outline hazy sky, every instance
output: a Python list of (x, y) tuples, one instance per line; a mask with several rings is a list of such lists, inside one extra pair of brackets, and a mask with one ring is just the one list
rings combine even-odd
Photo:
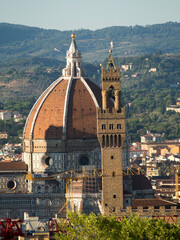
[(172, 21), (180, 22), (180, 0), (0, 0), (0, 22), (4, 22), (44, 28), (49, 29), (68, 30), (85, 29), (89, 29), (93, 30), (111, 26), (126, 26), (143, 25), (161, 23)]

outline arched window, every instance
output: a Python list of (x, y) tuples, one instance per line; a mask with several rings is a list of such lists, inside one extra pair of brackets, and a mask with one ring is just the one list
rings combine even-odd
[(110, 147), (113, 147), (113, 135), (110, 135)]
[(109, 89), (109, 98), (112, 98), (114, 101), (115, 97), (114, 92), (114, 87), (111, 85)]
[(105, 145), (105, 136), (103, 134), (102, 139), (102, 146), (104, 149)]
[(117, 147), (117, 135), (115, 135), (114, 138), (114, 147)]
[(118, 147), (122, 146), (121, 145), (121, 135), (118, 135)]
[(109, 135), (106, 135), (106, 147), (109, 147)]

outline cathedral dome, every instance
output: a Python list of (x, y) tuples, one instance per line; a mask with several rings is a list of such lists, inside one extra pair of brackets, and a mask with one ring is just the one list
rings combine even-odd
[(33, 107), (31, 111), (27, 120), (24, 132), (24, 139), (70, 139), (93, 138), (97, 138), (97, 131), (96, 127), (97, 123), (96, 118), (96, 108), (101, 106), (101, 89), (94, 83), (87, 79), (80, 77), (60, 77), (47, 88), (39, 98)]
[(41, 95), (33, 107), (27, 119), (24, 131), (24, 139), (35, 140), (48, 140), (57, 139), (61, 140), (74, 139), (88, 139), (97, 138), (97, 130), (96, 109), (101, 106), (101, 89), (94, 83), (87, 79), (82, 77), (81, 62), (81, 54), (75, 42), (75, 35), (72, 34), (72, 41), (66, 56), (67, 61), (66, 68), (63, 69), (62, 76), (52, 83)]

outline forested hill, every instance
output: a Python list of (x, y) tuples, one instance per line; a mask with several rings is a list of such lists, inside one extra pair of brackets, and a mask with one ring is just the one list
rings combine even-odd
[[(112, 39), (114, 43), (114, 56), (134, 56), (153, 53), (155, 52), (170, 53), (180, 53), (180, 23), (169, 22), (164, 24), (148, 25), (144, 27), (140, 26), (129, 27), (117, 26), (110, 27), (93, 31), (83, 29), (75, 31), (77, 37), (76, 41), (85, 61), (93, 62), (100, 61), (106, 57), (108, 52), (110, 39)], [(71, 31), (48, 30), (37, 28), (5, 23), (0, 23), (0, 62), (6, 61), (18, 57), (41, 57), (54, 58), (60, 60), (64, 60), (65, 54), (69, 46), (71, 40), (70, 39)]]
[[(140, 141), (139, 136), (143, 134), (148, 130), (155, 132), (164, 133), (165, 139), (169, 139), (180, 138), (180, 113), (172, 112), (166, 112), (166, 107), (170, 105), (174, 105), (180, 95), (180, 54), (163, 54), (157, 53), (141, 56), (115, 58), (115, 63), (121, 66), (121, 77), (122, 97), (123, 103), (126, 107), (127, 125), (128, 133), (132, 141)], [(15, 59), (5, 63), (0, 63), (0, 108), (6, 110), (16, 110), (27, 116), (33, 104), (39, 95), (54, 81), (61, 75), (62, 70), (65, 66), (65, 62), (48, 58), (30, 57)], [(99, 64), (89, 64), (83, 62), (83, 66), (89, 78), (100, 85), (101, 71)], [(8, 131), (11, 135), (16, 136), (16, 131), (9, 132), (10, 126), (7, 122), (0, 121), (0, 131)], [(107, 65), (107, 60), (102, 65)]]

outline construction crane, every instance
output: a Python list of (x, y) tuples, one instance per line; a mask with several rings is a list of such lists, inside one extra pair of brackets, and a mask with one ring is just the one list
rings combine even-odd
[(57, 219), (53, 218), (41, 220), (24, 220), (24, 221), (21, 219), (17, 220), (14, 220), (10, 218), (7, 218), (3, 220), (2, 218), (0, 221), (0, 239), (9, 239), (13, 240), (17, 239), (17, 237), (23, 236), (26, 240), (26, 235), (29, 234), (27, 235), (34, 233), (40, 233), (41, 236), (42, 231), (45, 232), (49, 232), (49, 234), (52, 234), (60, 232), (63, 233), (63, 228), (62, 230), (58, 224), (58, 223)]
[(14, 237), (22, 236), (24, 235), (22, 231), (22, 225), (23, 221), (21, 220), (13, 220), (9, 218), (5, 219), (7, 220), (1, 220), (0, 223), (0, 237), (2, 237), (4, 239), (14, 239)]
[[(66, 206), (66, 214), (67, 216), (68, 212), (72, 212), (74, 211), (73, 198), (73, 181), (82, 180), (86, 180), (89, 178), (101, 178), (102, 176), (102, 170), (100, 169), (92, 169), (88, 170), (81, 169), (77, 170), (71, 170), (51, 175), (52, 176), (37, 178), (31, 178), (32, 181), (47, 180), (54, 180), (65, 179), (66, 181), (66, 201), (62, 207), (59, 211), (58, 213), (59, 215)], [(176, 166), (169, 168), (168, 166), (166, 169), (158, 168), (160, 169), (162, 174), (167, 174), (167, 173), (175, 175), (175, 187), (176, 185), (175, 192), (175, 199), (179, 200), (179, 188), (178, 184), (179, 184), (178, 178), (179, 170), (180, 166)], [(146, 175), (146, 171), (140, 167), (136, 168), (138, 169), (132, 168), (128, 168), (125, 170), (116, 169), (116, 176), (120, 175), (124, 176), (131, 175)], [(112, 172), (107, 170), (106, 173), (104, 170), (103, 176), (111, 176)]]
[(179, 171), (179, 166), (176, 166), (175, 174), (175, 178), (176, 192), (175, 199), (179, 200), (179, 175), (178, 177)]
[[(64, 204), (57, 214), (59, 214), (64, 210), (62, 209), (66, 208), (66, 217), (69, 211), (70, 212), (74, 212), (73, 195), (73, 185), (74, 181), (82, 180), (84, 184), (84, 180), (87, 183), (83, 185), (83, 189), (86, 191), (92, 191), (92, 187), (90, 182), (89, 184), (89, 179), (95, 179), (96, 185), (98, 187), (97, 181), (96, 183), (97, 178), (102, 178), (102, 173), (101, 169), (92, 169), (88, 170), (80, 169), (78, 170), (71, 170), (51, 175), (52, 176), (44, 177), (33, 177), (37, 175), (34, 175), (28, 174), (26, 178), (26, 180), (39, 181), (52, 180), (56, 180), (65, 179), (66, 181), (66, 200)], [(118, 176), (119, 175), (125, 175), (123, 176), (141, 174), (145, 174), (144, 170), (140, 169), (137, 171), (133, 169), (129, 168), (125, 171), (120, 171), (118, 168), (116, 171)], [(105, 172), (104, 170), (104, 176), (112, 175), (111, 174), (111, 172)]]
[(90, 171), (82, 170), (72, 170), (55, 174), (52, 175), (47, 177), (33, 177), (33, 175), (29, 174), (27, 175), (26, 180), (39, 181), (52, 180), (56, 180), (65, 179), (66, 181), (66, 201), (62, 207), (59, 211), (58, 213), (59, 215), (66, 206), (66, 214), (67, 216), (68, 212), (72, 212), (74, 211), (73, 198), (73, 181), (82, 180), (87, 180), (88, 177), (93, 177), (97, 175), (98, 173), (100, 177), (100, 175), (97, 171), (96, 169), (92, 169), (93, 173), (88, 172)]

